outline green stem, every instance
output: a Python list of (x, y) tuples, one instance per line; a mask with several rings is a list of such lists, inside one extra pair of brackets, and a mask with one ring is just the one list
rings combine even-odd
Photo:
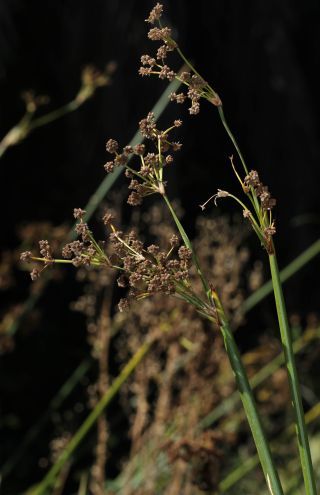
[(72, 101), (61, 107), (43, 116), (33, 119), (30, 124), (29, 129), (31, 131), (37, 128), (48, 124), (78, 109), (81, 104), (76, 100), (72, 100)]
[(236, 150), (244, 169), (245, 173), (248, 174), (248, 168), (245, 162), (244, 158), (238, 145), (236, 139), (231, 130), (226, 120), (223, 109), (222, 105), (218, 106), (218, 112), (222, 123), (226, 131)]
[[(246, 174), (248, 174), (248, 168), (245, 161), (237, 142), (235, 137), (230, 128), (227, 122), (224, 114), (223, 107), (221, 104), (219, 107), (218, 105), (218, 112), (222, 123), (227, 133), (235, 148), (238, 155), (243, 166), (243, 168)], [(259, 217), (259, 211), (260, 211), (258, 199), (254, 193), (252, 196), (256, 213)]]
[(92, 427), (98, 418), (117, 393), (123, 384), (142, 360), (149, 350), (152, 344), (152, 341), (145, 341), (142, 345), (136, 352), (126, 365), (107, 391), (77, 431), (68, 444), (60, 456), (41, 482), (30, 493), (30, 495), (43, 495), (53, 484), (57, 476), (66, 462), (71, 456)]
[(191, 250), (193, 260), (197, 270), (197, 272), (200, 278), (204, 289), (207, 295), (209, 288), (208, 284), (201, 270), (198, 259), (191, 243), (191, 242), (173, 208), (170, 201), (166, 195), (162, 195), (166, 203), (179, 231), (184, 243), (187, 248)]
[(269, 254), (269, 258), (273, 288), (280, 330), (282, 344), (284, 353), (291, 391), (293, 407), (296, 415), (296, 430), (298, 441), (300, 458), (305, 485), (307, 495), (316, 495), (316, 485), (311, 456), (309, 442), (304, 417), (300, 388), (294, 355), (292, 341), (281, 283), (280, 278), (276, 255), (274, 254)]
[(244, 368), (238, 348), (223, 309), (220, 300), (215, 292), (213, 298), (219, 318), (221, 331), (223, 336), (225, 346), (236, 381), (242, 402), (255, 443), (260, 461), (267, 483), (271, 495), (284, 495), (279, 477), (273, 461), (268, 441), (266, 438), (249, 381), (246, 372)]

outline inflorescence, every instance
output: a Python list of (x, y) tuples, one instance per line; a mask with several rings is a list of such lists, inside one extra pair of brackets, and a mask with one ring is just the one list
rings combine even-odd
[[(182, 143), (171, 141), (169, 138), (169, 134), (173, 129), (182, 126), (182, 120), (175, 120), (172, 126), (164, 131), (157, 130), (154, 114), (150, 112), (147, 117), (141, 120), (139, 124), (140, 131), (143, 137), (151, 142), (154, 148), (154, 152), (147, 152), (145, 144), (139, 144), (133, 147), (126, 145), (120, 153), (118, 142), (113, 139), (109, 139), (106, 144), (106, 151), (115, 156), (112, 161), (108, 161), (104, 166), (105, 170), (109, 173), (114, 171), (115, 167), (121, 166), (125, 167), (125, 175), (131, 179), (128, 189), (132, 191), (128, 199), (128, 203), (133, 206), (140, 205), (144, 197), (156, 193), (165, 194), (165, 183), (163, 179), (163, 168), (173, 163), (173, 157), (172, 152), (180, 151)], [(136, 170), (127, 165), (132, 154), (138, 156), (140, 160), (140, 168)]]
[[(114, 219), (110, 213), (104, 214), (103, 221), (110, 230), (109, 243), (97, 243), (86, 222), (84, 209), (76, 208), (73, 213), (77, 223), (75, 229), (79, 239), (65, 245), (62, 251), (62, 259), (54, 259), (48, 240), (42, 240), (39, 244), (41, 256), (36, 257), (29, 251), (21, 253), (21, 260), (25, 262), (35, 261), (43, 263), (42, 269), (34, 268), (31, 273), (32, 280), (36, 280), (44, 269), (55, 263), (69, 263), (76, 267), (85, 266), (102, 266), (120, 271), (121, 275), (118, 279), (118, 286), (129, 288), (128, 299), (122, 299), (119, 306), (121, 311), (127, 306), (130, 299), (139, 299), (157, 292), (178, 295), (197, 306), (198, 310), (208, 312), (215, 317), (215, 312), (196, 296), (190, 287), (188, 271), (192, 261), (197, 259), (182, 234), (185, 244), (178, 249), (179, 242), (176, 236), (172, 237), (169, 250), (165, 252), (155, 245), (145, 247), (133, 231), (128, 234), (119, 231), (113, 224)], [(130, 179), (128, 204), (133, 205), (140, 205), (144, 197), (157, 193), (163, 196), (168, 204), (168, 199), (165, 194), (164, 168), (172, 164), (173, 160), (172, 153), (181, 149), (181, 143), (170, 140), (170, 132), (182, 125), (182, 120), (175, 120), (171, 126), (164, 131), (157, 129), (154, 114), (150, 113), (138, 123), (142, 137), (151, 143), (153, 149), (149, 152), (146, 145), (126, 146), (120, 151), (118, 142), (110, 138), (106, 144), (106, 151), (115, 157), (104, 165), (106, 171), (111, 174), (116, 167), (124, 167), (126, 176)], [(162, 26), (160, 20), (163, 10), (162, 4), (157, 3), (146, 20), (153, 26), (148, 33), (149, 39), (163, 41), (154, 58), (148, 55), (141, 56), (142, 66), (139, 71), (141, 75), (157, 74), (161, 79), (171, 80), (176, 78), (189, 88), (187, 93), (171, 94), (171, 99), (182, 104), (188, 97), (191, 101), (190, 114), (197, 114), (199, 110), (199, 102), (202, 97), (218, 107), (222, 105), (219, 96), (202, 78), (184, 56), (176, 43), (171, 36), (171, 28)], [(250, 210), (240, 199), (226, 191), (220, 190), (201, 206), (202, 210), (210, 200), (225, 197), (233, 197), (242, 208), (244, 217), (248, 218), (254, 230), (269, 253), (273, 252), (272, 237), (276, 231), (271, 211), (276, 204), (267, 187), (263, 185), (256, 171), (248, 172), (243, 162), (246, 175), (242, 181), (236, 170), (231, 156), (231, 164), (244, 192), (252, 204)], [(165, 63), (168, 53), (176, 50), (191, 70), (177, 74)], [(137, 170), (128, 165), (133, 154), (139, 158), (140, 165)], [(156, 22), (160, 27), (154, 27)]]
[[(138, 73), (142, 76), (156, 75), (161, 79), (167, 79), (170, 81), (177, 79), (187, 87), (187, 92), (173, 93), (170, 96), (171, 101), (175, 101), (183, 104), (186, 100), (190, 100), (191, 104), (188, 111), (192, 115), (198, 114), (200, 109), (200, 99), (204, 98), (216, 106), (221, 106), (221, 101), (218, 95), (208, 83), (201, 77), (188, 60), (184, 56), (175, 40), (172, 37), (172, 30), (167, 26), (163, 27), (160, 19), (163, 12), (163, 6), (157, 3), (145, 21), (152, 25), (157, 23), (159, 27), (151, 27), (148, 33), (148, 38), (153, 41), (161, 41), (162, 43), (153, 57), (147, 54), (141, 56), (141, 66)], [(189, 70), (177, 74), (167, 63), (167, 55), (175, 50), (187, 65)]]
[(261, 182), (257, 171), (251, 170), (242, 180), (235, 168), (232, 155), (230, 159), (233, 169), (242, 187), (243, 192), (247, 195), (251, 203), (249, 209), (239, 198), (225, 190), (218, 189), (218, 192), (213, 195), (204, 203), (200, 206), (203, 211), (207, 205), (212, 199), (217, 206), (217, 199), (229, 197), (234, 199), (243, 209), (243, 216), (249, 220), (253, 229), (258, 236), (262, 244), (270, 255), (274, 250), (272, 238), (276, 231), (275, 222), (272, 216), (272, 210), (276, 204), (276, 200), (271, 195), (268, 188)]
[(125, 287), (129, 289), (128, 298), (120, 300), (119, 307), (120, 311), (129, 306), (129, 301), (133, 299), (140, 299), (156, 293), (174, 294), (189, 291), (189, 270), (192, 258), (191, 250), (183, 246), (179, 246), (179, 239), (175, 234), (171, 237), (168, 251), (161, 250), (159, 246), (154, 244), (145, 247), (133, 230), (127, 234), (117, 230), (113, 224), (113, 217), (110, 213), (106, 213), (103, 218), (104, 222), (110, 229), (108, 248), (111, 253), (107, 255), (105, 242), (101, 244), (96, 242), (87, 224), (83, 220), (85, 210), (78, 208), (74, 210), (74, 217), (78, 220), (75, 229), (80, 239), (67, 244), (62, 249), (62, 259), (54, 259), (48, 240), (40, 240), (40, 257), (34, 256), (30, 250), (21, 254), (20, 259), (25, 262), (40, 261), (43, 265), (41, 270), (34, 268), (31, 273), (32, 280), (36, 280), (44, 269), (55, 263), (69, 263), (77, 267), (84, 266), (102, 266), (119, 271), (121, 274), (117, 280), (119, 287)]

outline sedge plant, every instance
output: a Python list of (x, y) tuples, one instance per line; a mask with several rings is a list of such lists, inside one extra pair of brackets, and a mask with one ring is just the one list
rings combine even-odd
[[(214, 329), (221, 331), (226, 349), (251, 431), (269, 492), (274, 495), (282, 495), (283, 491), (249, 381), (223, 305), (212, 281), (208, 280), (202, 270), (191, 242), (166, 192), (165, 169), (172, 165), (174, 153), (180, 150), (181, 144), (172, 140), (171, 135), (183, 122), (176, 120), (165, 130), (157, 129), (154, 116), (151, 112), (139, 124), (141, 135), (151, 145), (140, 144), (125, 147), (120, 151), (118, 142), (112, 138), (107, 141), (106, 149), (114, 158), (105, 164), (105, 170), (112, 175), (120, 167), (125, 169), (125, 175), (130, 179), (128, 204), (139, 207), (145, 197), (156, 194), (162, 197), (171, 214), (179, 235), (173, 235), (166, 251), (155, 245), (145, 246), (133, 231), (125, 233), (118, 229), (111, 214), (107, 212), (102, 219), (109, 232), (109, 242), (97, 242), (85, 221), (86, 212), (78, 207), (73, 211), (77, 221), (76, 229), (79, 239), (68, 244), (63, 249), (61, 259), (55, 259), (47, 240), (40, 241), (40, 256), (35, 256), (29, 251), (22, 254), (22, 260), (40, 262), (44, 265), (40, 268), (33, 268), (31, 276), (34, 280), (49, 266), (55, 263), (71, 264), (76, 267), (85, 266), (105, 267), (119, 272), (118, 286), (128, 288), (128, 297), (120, 300), (119, 311), (127, 310), (133, 300), (138, 301), (159, 292), (182, 299), (196, 308), (200, 316), (210, 321)], [(237, 202), (265, 249), (269, 258), (273, 287), (278, 315), (282, 341), (292, 394), (292, 400), (295, 413), (301, 463), (307, 495), (316, 495), (316, 488), (304, 418), (292, 343), (280, 280), (273, 238), (276, 231), (272, 213), (275, 202), (268, 190), (261, 182), (257, 171), (249, 171), (233, 134), (226, 121), (221, 100), (215, 90), (204, 80), (185, 56), (171, 35), (171, 29), (161, 24), (162, 5), (157, 4), (152, 10), (147, 20), (152, 26), (148, 34), (149, 39), (162, 42), (155, 56), (145, 55), (141, 57), (142, 66), (139, 71), (142, 76), (157, 75), (160, 79), (177, 80), (186, 87), (187, 92), (172, 93), (170, 99), (179, 103), (190, 100), (189, 114), (194, 115), (199, 112), (201, 98), (216, 106), (222, 123), (236, 150), (243, 168), (243, 174), (238, 173), (231, 156), (231, 163), (246, 199), (242, 200), (227, 191), (220, 190), (201, 206), (203, 210), (210, 199), (229, 197)], [(188, 69), (178, 74), (167, 65), (166, 58), (171, 51), (177, 51)], [(194, 290), (189, 274), (190, 269), (194, 269), (201, 280), (202, 292)], [(131, 165), (131, 157), (136, 157), (139, 166)], [(76, 442), (71, 440), (71, 447), (66, 449), (70, 454)], [(62, 464), (58, 465), (53, 474), (57, 475)], [(54, 481), (51, 475), (50, 484)]]

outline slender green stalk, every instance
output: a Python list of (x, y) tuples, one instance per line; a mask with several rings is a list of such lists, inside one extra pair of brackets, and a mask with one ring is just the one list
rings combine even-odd
[(281, 338), (288, 374), (291, 391), (293, 407), (296, 415), (296, 423), (299, 451), (302, 469), (305, 485), (307, 495), (316, 495), (316, 485), (311, 456), (309, 442), (304, 417), (299, 381), (294, 355), (290, 330), (280, 278), (276, 255), (270, 253), (269, 258), (273, 287), (276, 306), (280, 330)]
[(248, 168), (246, 164), (243, 156), (237, 142), (235, 137), (232, 132), (226, 120), (222, 105), (221, 104), (218, 108), (218, 110), (219, 116), (224, 127), (227, 133), (235, 148), (238, 155), (243, 166), (243, 168), (246, 174), (248, 174)]
[(82, 104), (82, 102), (80, 102), (75, 99), (63, 106), (43, 116), (33, 119), (30, 124), (29, 129), (30, 132), (37, 128), (48, 124), (74, 111), (78, 109)]
[(136, 352), (123, 369), (86, 419), (82, 424), (70, 441), (60, 456), (48, 472), (44, 478), (34, 489), (30, 491), (30, 495), (42, 495), (53, 485), (57, 476), (65, 464), (70, 458), (76, 449), (90, 430), (96, 421), (115, 396), (123, 384), (128, 378), (142, 360), (149, 350), (152, 344), (152, 341), (145, 341), (142, 345)]
[(242, 402), (247, 418), (254, 440), (260, 461), (267, 483), (269, 490), (272, 495), (283, 494), (281, 483), (273, 461), (271, 452), (268, 441), (266, 438), (249, 381), (246, 372), (244, 368), (238, 348), (222, 307), (217, 295), (214, 295), (214, 301), (219, 317), (220, 327), (224, 340), (225, 347), (233, 370)]
[(190, 240), (185, 231), (171, 204), (171, 203), (166, 195), (162, 195), (174, 220), (186, 247), (190, 249), (192, 253), (193, 260), (205, 291), (207, 293), (209, 289), (209, 286), (201, 270), (198, 259), (195, 253)]

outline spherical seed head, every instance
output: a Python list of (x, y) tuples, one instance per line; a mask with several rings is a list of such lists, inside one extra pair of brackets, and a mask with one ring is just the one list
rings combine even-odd
[(129, 196), (127, 202), (129, 205), (133, 206), (137, 206), (142, 204), (142, 196), (136, 192), (134, 190)]
[(132, 146), (128, 145), (123, 148), (123, 153), (126, 154), (132, 154), (133, 152), (134, 151)]
[(156, 64), (156, 60), (149, 55), (145, 54), (146, 55), (142, 55), (140, 59), (143, 66), (148, 65), (151, 67), (152, 67)]
[(46, 240), (40, 240), (39, 243), (40, 253), (43, 258), (51, 259), (52, 257), (51, 248), (48, 241)]
[(178, 251), (178, 255), (180, 259), (180, 260), (184, 261), (188, 261), (191, 259), (192, 255), (192, 251), (188, 248), (185, 246), (181, 246)]
[(82, 219), (84, 215), (86, 212), (80, 208), (74, 208), (73, 215), (75, 219)]
[(177, 247), (179, 244), (179, 239), (177, 235), (173, 234), (170, 239), (170, 241), (169, 241), (172, 247)]
[(114, 154), (117, 152), (119, 146), (117, 141), (113, 139), (109, 139), (106, 144), (106, 149), (109, 153)]
[(33, 281), (37, 280), (40, 276), (40, 271), (37, 269), (35, 268), (31, 271), (30, 276), (32, 281)]
[(118, 304), (119, 311), (122, 312), (128, 309), (129, 309), (129, 303), (127, 299), (120, 299), (119, 303)]
[(103, 219), (102, 219), (104, 224), (107, 225), (111, 224), (114, 220), (114, 215), (113, 217), (112, 213), (107, 212), (103, 217)]
[(148, 33), (148, 38), (153, 41), (160, 41), (158, 40), (166, 41), (171, 38), (171, 29), (167, 27), (162, 28), (162, 29), (155, 27), (156, 28), (151, 28)]
[(150, 76), (152, 71), (152, 68), (150, 67), (140, 67), (138, 72), (142, 77), (146, 76)]
[(32, 256), (32, 252), (30, 251), (25, 251), (20, 254), (20, 260), (24, 262), (28, 262), (27, 263), (31, 261)]
[(159, 75), (159, 78), (162, 79), (169, 79), (167, 80), (172, 81), (175, 79), (176, 73), (172, 70), (171, 70), (169, 66), (165, 65), (161, 68)]
[(112, 173), (114, 169), (114, 162), (112, 161), (110, 161), (104, 164), (104, 168), (107, 173)]
[(190, 115), (195, 115), (199, 113), (200, 109), (200, 105), (198, 101), (193, 101), (191, 107), (190, 106), (189, 111)]
[(145, 152), (145, 145), (143, 144), (137, 144), (134, 148), (134, 153), (138, 155), (143, 155)]
[(153, 24), (160, 19), (161, 16), (163, 11), (163, 5), (159, 3), (157, 3), (153, 8), (150, 13), (148, 18), (146, 20), (147, 23)]
[(154, 137), (154, 134), (156, 130), (156, 127), (154, 115), (151, 111), (149, 113), (146, 118), (142, 119), (139, 123), (139, 126), (141, 134), (145, 137), (150, 139)]

